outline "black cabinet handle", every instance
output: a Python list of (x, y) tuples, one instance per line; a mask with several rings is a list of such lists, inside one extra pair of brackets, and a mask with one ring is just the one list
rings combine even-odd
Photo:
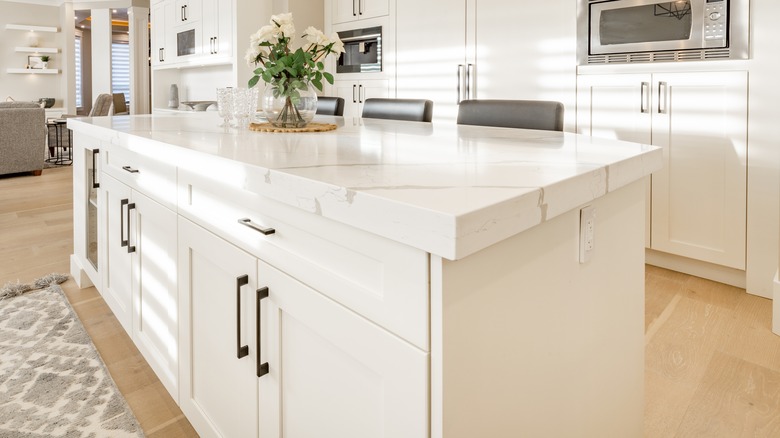
[(136, 246), (132, 245), (129, 244), (130, 234), (130, 212), (136, 208), (135, 203), (130, 203), (128, 204), (127, 213), (127, 238), (128, 236), (127, 245), (128, 249), (127, 251), (128, 253), (132, 253), (136, 251)]
[[(120, 203), (120, 239), (121, 247), (126, 247), (129, 243), (129, 237), (127, 241), (124, 237), (124, 231), (125, 227), (124, 222), (124, 206), (128, 205), (130, 199), (122, 199)], [(128, 235), (129, 233), (129, 212), (128, 214)]]
[(97, 180), (97, 162), (96, 158), (100, 151), (99, 149), (94, 149), (92, 152), (92, 188), (99, 188), (100, 186), (99, 182)]
[(237, 358), (240, 359), (248, 355), (248, 345), (241, 345), (241, 287), (248, 284), (248, 275), (243, 275), (236, 278), (236, 291), (237, 313), (237, 319), (236, 317), (237, 325)]
[(265, 235), (275, 234), (275, 228), (263, 228), (255, 224), (248, 218), (242, 218), (237, 220), (239, 223), (252, 229), (258, 231)]
[(257, 362), (257, 377), (261, 377), (269, 373), (269, 366), (267, 362), (261, 364), (261, 300), (268, 297), (269, 291), (267, 287), (264, 287), (256, 291), (256, 340)]
[(130, 173), (139, 173), (139, 171), (140, 170), (131, 168), (131, 166), (123, 166), (122, 169)]

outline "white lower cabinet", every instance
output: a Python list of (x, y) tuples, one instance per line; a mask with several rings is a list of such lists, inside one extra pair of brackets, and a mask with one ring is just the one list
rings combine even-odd
[(318, 436), (365, 437), (384, 436), (427, 437), (429, 432), (429, 355), (361, 316), (186, 219), (179, 218), (179, 271), (181, 327), (180, 355), (182, 363), (180, 404), (184, 413), (201, 436), (240, 437), (305, 437)]
[(344, 117), (361, 117), (362, 113), (363, 105), (366, 99), (373, 98), (385, 98), (389, 97), (389, 81), (384, 79), (374, 79), (370, 80), (338, 80), (334, 81), (333, 88), (337, 97), (345, 99)]
[(176, 235), (170, 231), (176, 228), (176, 213), (103, 172), (101, 176), (101, 205), (107, 232), (103, 239), (102, 282), (101, 294), (106, 302), (168, 391), (176, 400), (178, 392), (178, 324), (176, 282)]

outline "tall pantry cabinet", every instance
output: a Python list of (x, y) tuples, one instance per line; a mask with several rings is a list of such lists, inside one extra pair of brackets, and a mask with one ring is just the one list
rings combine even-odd
[(585, 134), (651, 144), (662, 147), (664, 151), (664, 168), (652, 175), (649, 229), (649, 245), (651, 249), (741, 270), (745, 269), (746, 239), (747, 71), (728, 72), (679, 72), (671, 73), (589, 74), (578, 76), (578, 131)]
[(566, 127), (574, 128), (576, 83), (575, 32), (576, 11), (569, 0), (552, 0), (531, 12), (510, 0), (437, 0), (422, 2), (411, 0), (397, 0), (396, 15), (396, 93), (398, 98), (423, 98), (434, 100), (434, 121), (455, 121), (459, 101), (467, 99), (528, 99), (561, 101), (566, 109)]

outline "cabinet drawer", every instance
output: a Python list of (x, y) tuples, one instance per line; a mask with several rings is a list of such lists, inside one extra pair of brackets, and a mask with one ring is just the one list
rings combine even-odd
[[(429, 309), (428, 286), (429, 259), (427, 253), (398, 243), (269, 199), (241, 188), (230, 187), (200, 174), (180, 169), (178, 176), (179, 198), (179, 213), (284, 272), (428, 352), (428, 317)], [(264, 235), (257, 228), (269, 228), (274, 230), (273, 234)], [(250, 223), (242, 223), (241, 219), (248, 219)]]
[(107, 149), (105, 154), (101, 153), (104, 158), (103, 171), (132, 188), (159, 202), (171, 210), (176, 211), (176, 166), (156, 160), (152, 157), (141, 155), (119, 146), (111, 145)]

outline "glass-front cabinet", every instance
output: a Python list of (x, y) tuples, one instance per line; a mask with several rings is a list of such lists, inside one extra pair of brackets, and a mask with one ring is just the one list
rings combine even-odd
[(71, 258), (71, 274), (81, 289), (94, 285), (100, 288), (101, 278), (99, 274), (101, 253), (98, 237), (101, 233), (101, 214), (105, 212), (99, 196), (100, 186), (100, 148), (98, 143), (93, 144), (81, 135), (74, 133), (73, 190), (74, 240), (74, 246)]
[(97, 158), (99, 153), (99, 149), (85, 149), (86, 156), (87, 174), (87, 188), (88, 193), (87, 197), (86, 236), (86, 257), (94, 269), (98, 271), (98, 258), (99, 254), (97, 237), (98, 233), (98, 189), (100, 186), (98, 179)]

